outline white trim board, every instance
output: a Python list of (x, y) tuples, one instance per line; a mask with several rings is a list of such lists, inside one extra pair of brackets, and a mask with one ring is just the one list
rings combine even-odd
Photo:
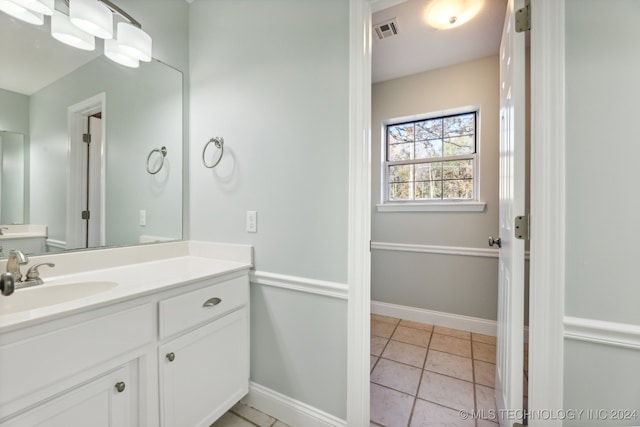
[(319, 427), (347, 427), (346, 421), (323, 411), (253, 382), (249, 383), (249, 394), (240, 401), (252, 407), (275, 417), (279, 420), (292, 426)]
[(66, 249), (66, 243), (67, 242), (58, 240), (50, 239), (46, 239), (45, 242), (46, 246), (48, 246), (60, 249)]
[(564, 316), (564, 338), (568, 339), (618, 347), (640, 350), (640, 325), (628, 324), (567, 316)]
[[(468, 247), (444, 246), (413, 244), (383, 242), (371, 242), (371, 249), (375, 250), (405, 252), (433, 254), (491, 258), (499, 259), (499, 249), (495, 249)], [(529, 261), (530, 255), (529, 251), (525, 251), (525, 261)]]
[[(531, 21), (535, 23), (531, 30), (531, 76), (530, 80), (531, 90), (531, 154), (531, 190), (530, 194), (531, 216), (531, 249), (529, 317), (531, 328), (529, 354), (529, 382), (528, 407), (530, 411), (563, 409), (564, 379), (564, 338), (563, 333), (565, 294), (566, 165), (565, 156), (566, 137), (565, 92), (565, 0), (544, 0), (535, 3), (531, 10)], [(562, 427), (562, 420), (542, 420), (533, 418), (529, 420), (529, 427)]]
[(348, 285), (345, 284), (306, 278), (259, 271), (252, 271), (250, 274), (250, 282), (257, 284), (276, 287), (335, 298), (344, 299), (348, 299)]
[(497, 259), (499, 255), (498, 249), (479, 248), (467, 247), (442, 246), (398, 243), (378, 242), (371, 242), (371, 250), (399, 251), (404, 252), (423, 253), (448, 255), (469, 256), (478, 257), (495, 258)]
[(371, 313), (398, 318), (406, 320), (462, 330), (492, 336), (496, 336), (497, 332), (497, 322), (493, 320), (489, 320), (460, 315), (429, 310), (387, 303), (375, 301), (371, 301)]

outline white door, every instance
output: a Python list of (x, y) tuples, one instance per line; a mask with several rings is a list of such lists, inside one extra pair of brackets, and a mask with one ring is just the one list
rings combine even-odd
[(496, 371), (496, 401), (501, 427), (523, 421), (514, 419), (513, 414), (521, 415), (521, 413), (504, 410), (523, 410), (523, 336), (524, 314), (524, 240), (514, 239), (514, 218), (525, 213), (525, 33), (516, 33), (515, 28), (515, 11), (524, 6), (524, 0), (509, 0), (500, 49), (500, 191), (500, 232), (501, 246), (499, 258), (498, 331)]

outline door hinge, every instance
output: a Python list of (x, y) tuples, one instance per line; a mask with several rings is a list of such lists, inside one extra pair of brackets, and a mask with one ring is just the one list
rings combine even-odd
[(531, 30), (531, 14), (530, 3), (524, 7), (516, 11), (515, 16), (515, 28), (516, 32), (525, 32)]
[(81, 212), (81, 219), (84, 220), (89, 220), (90, 218), (90, 212), (89, 210), (85, 210)]
[(514, 224), (514, 234), (516, 239), (530, 240), (529, 221), (529, 215), (519, 216), (515, 217)]
[(83, 142), (88, 143), (88, 144), (91, 143), (91, 134), (87, 133), (86, 133), (82, 135), (82, 138)]

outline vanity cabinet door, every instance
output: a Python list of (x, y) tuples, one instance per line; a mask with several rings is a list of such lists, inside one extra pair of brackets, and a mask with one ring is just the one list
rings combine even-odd
[(242, 308), (159, 347), (161, 418), (163, 427), (207, 427), (230, 408), (248, 392), (249, 372), (249, 354), (248, 313), (246, 308)]
[(1, 423), (1, 427), (60, 427), (81, 426), (104, 427), (136, 427), (135, 407), (137, 400), (137, 388), (133, 381), (129, 366), (126, 365), (118, 369), (65, 393), (18, 416)]

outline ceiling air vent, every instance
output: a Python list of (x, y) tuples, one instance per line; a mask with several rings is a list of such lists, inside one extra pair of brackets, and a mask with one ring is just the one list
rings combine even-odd
[(375, 31), (380, 39), (384, 39), (387, 38), (392, 37), (398, 34), (398, 26), (395, 18), (389, 20), (374, 26)]

